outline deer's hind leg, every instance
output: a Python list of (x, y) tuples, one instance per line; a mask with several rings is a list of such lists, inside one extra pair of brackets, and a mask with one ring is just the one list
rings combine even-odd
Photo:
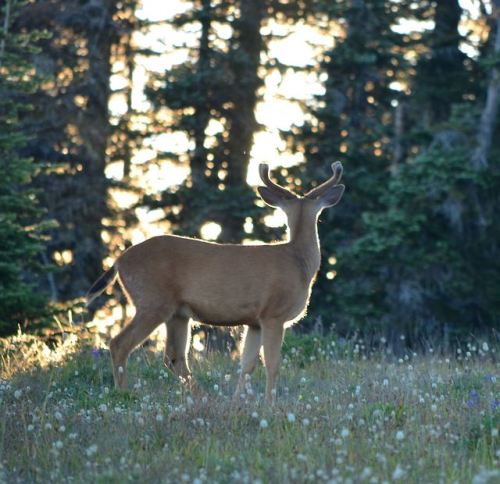
[(191, 374), (188, 361), (188, 355), (191, 338), (190, 318), (179, 314), (175, 314), (166, 322), (167, 336), (164, 355), (164, 362), (167, 367), (172, 370), (175, 375), (188, 383), (191, 379)]
[(116, 388), (123, 389), (127, 389), (127, 363), (128, 357), (134, 348), (144, 341), (164, 319), (165, 315), (163, 309), (151, 308), (137, 308), (136, 314), (120, 333), (112, 339), (109, 346), (111, 354), (113, 369), (114, 380)]

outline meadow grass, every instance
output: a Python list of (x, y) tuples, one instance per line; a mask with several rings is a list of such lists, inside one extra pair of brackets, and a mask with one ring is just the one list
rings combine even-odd
[(416, 482), (499, 482), (499, 379), (495, 348), (479, 341), (448, 357), (431, 353), (424, 356), (409, 352), (400, 358), (389, 355), (383, 349), (367, 351), (359, 341), (340, 344), (332, 338), (291, 335), (286, 339), (275, 408), (270, 408), (263, 402), (264, 370), (259, 366), (237, 406), (230, 400), (236, 384), (238, 363), (228, 355), (215, 353), (193, 360), (193, 372), (204, 394), (193, 396), (164, 368), (161, 353), (143, 347), (130, 357), (128, 393), (114, 391), (108, 350), (93, 348), (83, 336), (69, 336), (63, 344), (50, 349), (34, 338), (22, 335), (3, 342), (0, 387), (0, 482), (223, 482)]

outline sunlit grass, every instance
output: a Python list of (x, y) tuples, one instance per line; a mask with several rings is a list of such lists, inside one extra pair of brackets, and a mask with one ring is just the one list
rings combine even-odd
[(93, 348), (93, 338), (69, 336), (53, 349), (24, 334), (3, 343), (0, 390), (0, 480), (10, 482), (58, 481), (121, 482), (132, 479), (144, 482), (389, 482), (400, 480), (411, 482), (494, 482), (498, 480), (499, 375), (494, 346), (473, 343), (452, 357), (436, 355), (421, 356), (410, 353), (397, 358), (387, 355), (384, 349), (368, 352), (361, 342), (340, 342), (330, 338), (290, 336), (285, 343), (277, 406), (271, 409), (263, 403), (264, 371), (259, 367), (239, 405), (230, 403), (237, 379), (237, 363), (226, 355), (212, 354), (194, 361), (193, 370), (205, 396), (187, 394), (162, 365), (161, 353), (144, 348), (135, 352), (130, 361), (130, 392), (121, 394), (113, 389), (108, 350)]

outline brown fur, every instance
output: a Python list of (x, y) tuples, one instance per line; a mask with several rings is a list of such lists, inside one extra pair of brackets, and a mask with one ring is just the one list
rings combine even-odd
[[(341, 164), (333, 164), (334, 175), (330, 180), (301, 198), (274, 184), (266, 174), (267, 167), (261, 165), (261, 177), (266, 185), (258, 190), (267, 203), (282, 208), (288, 216), (290, 238), (288, 242), (269, 245), (247, 246), (218, 244), (177, 236), (164, 236), (154, 237), (130, 248), (113, 265), (121, 286), (136, 309), (135, 317), (110, 343), (115, 383), (118, 388), (127, 388), (126, 362), (131, 351), (146, 338), (163, 321), (167, 327), (167, 339), (165, 351), (165, 364), (181, 378), (190, 381), (191, 376), (187, 359), (190, 331), (189, 323), (191, 318), (203, 323), (219, 325), (248, 325), (242, 356), (242, 371), (236, 394), (242, 391), (245, 376), (253, 371), (262, 344), (267, 375), (266, 400), (272, 402), (274, 383), (278, 371), (280, 350), (285, 326), (300, 318), (306, 310), (312, 285), (320, 264), (320, 252), (317, 231), (317, 217), (321, 210), (338, 202), (344, 190), (338, 183), (341, 173)], [(91, 292), (88, 297), (90, 302), (99, 294)], [(108, 277), (109, 285), (115, 279)]]

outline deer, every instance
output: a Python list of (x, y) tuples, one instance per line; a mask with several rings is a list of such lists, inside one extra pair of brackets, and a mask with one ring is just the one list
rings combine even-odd
[(320, 266), (321, 253), (317, 228), (319, 215), (323, 209), (335, 206), (342, 197), (346, 186), (339, 184), (343, 169), (340, 161), (331, 164), (333, 174), (328, 180), (300, 196), (272, 181), (267, 164), (259, 164), (259, 173), (264, 186), (257, 187), (258, 194), (267, 205), (283, 210), (287, 217), (288, 237), (285, 241), (259, 245), (222, 244), (174, 235), (155, 236), (127, 249), (103, 275), (92, 285), (87, 295), (87, 306), (117, 280), (136, 312), (134, 316), (109, 343), (115, 388), (127, 389), (127, 360), (133, 349), (139, 345), (161, 324), (166, 324), (166, 341), (163, 360), (165, 365), (178, 377), (187, 383), (192, 377), (188, 361), (191, 333), (190, 329), (191, 321), (218, 326), (244, 326), (240, 360), (240, 373), (234, 398), (244, 391), (246, 381), (255, 369), (262, 348), (266, 376), (265, 399), (270, 404), (275, 403), (275, 384), (279, 369), (281, 347), (286, 328), (301, 319), (306, 312), (313, 284)]

